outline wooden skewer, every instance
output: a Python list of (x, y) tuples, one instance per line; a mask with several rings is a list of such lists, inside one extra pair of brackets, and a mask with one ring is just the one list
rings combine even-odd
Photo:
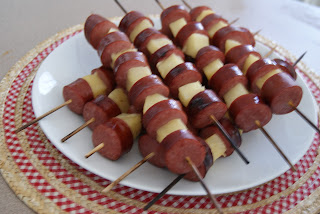
[(313, 128), (320, 134), (320, 131), (318, 127), (311, 122), (311, 120), (306, 117), (298, 108), (293, 105), (292, 101), (289, 101), (288, 105), (289, 104), (293, 109), (294, 107), (294, 109), (298, 114), (300, 116)]
[(295, 67), (301, 60), (305, 55), (307, 52), (307, 51), (303, 53), (295, 62), (292, 66)]
[(189, 4), (184, 0), (181, 1), (187, 6), (190, 11), (192, 8), (190, 5), (191, 4)]
[(263, 29), (260, 29), (251, 35), (253, 35), (253, 37), (259, 34), (262, 30)]
[(265, 54), (263, 58), (267, 58), (268, 57), (274, 52), (277, 47), (278, 46), (276, 46), (272, 48), (269, 52)]
[(143, 210), (147, 210), (155, 203), (164, 195), (175, 185), (186, 175), (184, 174), (180, 174), (182, 175), (179, 175), (166, 187), (154, 198), (143, 208)]
[(195, 173), (199, 180), (202, 186), (205, 190), (206, 191), (208, 196), (217, 209), (220, 214), (223, 214), (223, 212), (221, 208), (214, 195), (211, 194), (207, 186), (204, 182), (201, 175), (200, 174), (197, 168), (194, 164), (190, 158), (191, 157), (186, 157), (186, 160), (189, 164)]
[(61, 142), (64, 142), (76, 134), (89, 125), (95, 121), (95, 118), (91, 118), (91, 119), (87, 121), (76, 129), (76, 130), (73, 131), (63, 138), (62, 137)]
[(256, 120), (258, 121), (255, 121), (256, 124), (260, 130), (267, 138), (272, 144), (280, 154), (285, 160), (293, 171), (296, 171), (296, 168), (294, 166), (283, 152), (276, 143), (273, 139), (268, 133), (261, 125), (260, 121)]
[(164, 10), (165, 8), (159, 0), (155, 0), (161, 9)]
[(240, 18), (239, 17), (229, 23), (229, 25), (231, 25), (237, 22)]
[(96, 152), (100, 150), (104, 147), (104, 143), (101, 143), (93, 149), (85, 155), (85, 158), (88, 158)]
[(73, 101), (71, 100), (67, 100), (66, 102), (56, 107), (44, 114), (35, 119), (20, 127), (15, 130), (15, 133), (17, 133), (23, 130), (33, 124), (37, 122), (47, 116), (58, 110), (63, 107), (71, 103)]
[(155, 154), (156, 153), (152, 152), (136, 164), (122, 175), (117, 179), (106, 187), (106, 188), (102, 190), (102, 193), (106, 193), (108, 192), (115, 186), (130, 174), (142, 165), (148, 160), (154, 156)]
[(211, 114), (211, 119), (215, 122), (219, 129), (228, 140), (229, 141), (231, 145), (239, 155), (246, 164), (249, 164), (250, 162), (248, 160), (243, 154), (240, 150), (236, 145), (236, 144), (230, 136), (226, 131), (219, 121), (212, 115)]
[(125, 9), (120, 3), (118, 0), (115, 0), (115, 1), (117, 4), (126, 15), (128, 13)]

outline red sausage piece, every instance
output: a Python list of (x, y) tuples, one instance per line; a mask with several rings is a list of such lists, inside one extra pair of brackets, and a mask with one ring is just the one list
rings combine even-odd
[(197, 17), (205, 10), (213, 10), (209, 7), (205, 6), (199, 6), (194, 8), (189, 12), (190, 14), (191, 20), (196, 21)]
[(98, 51), (102, 64), (106, 67), (110, 67), (111, 66), (112, 58), (111, 59), (112, 54), (128, 49), (132, 49), (134, 48), (133, 44), (129, 41), (128, 37), (122, 32), (117, 31), (115, 32), (110, 33), (101, 40), (99, 44)]
[(178, 33), (176, 36), (175, 42), (178, 46), (183, 47), (185, 43), (186, 43), (188, 38), (193, 34), (198, 33), (196, 34), (201, 34), (207, 36), (208, 36), (208, 34), (206, 30), (205, 30), (200, 22), (190, 22), (183, 26), (182, 28)]
[(84, 79), (80, 78), (68, 85), (64, 86), (63, 91), (63, 96), (65, 101), (71, 99), (72, 101), (68, 106), (70, 110), (77, 114), (82, 114), (84, 105), (88, 102), (93, 99), (93, 94), (90, 86)]
[(204, 145), (188, 130), (178, 130), (165, 137), (161, 143), (164, 147), (165, 151), (165, 159), (167, 168), (173, 173), (182, 174), (192, 171), (192, 169), (186, 160), (186, 157), (190, 157), (190, 158), (196, 166), (200, 166), (204, 160), (206, 154), (206, 150)]
[(248, 79), (250, 82), (250, 88), (252, 92), (260, 96), (261, 96), (261, 92), (257, 85), (256, 86), (256, 81), (261, 77), (262, 77), (272, 70), (278, 69), (278, 67), (275, 63), (275, 62), (267, 58), (262, 59), (258, 60), (251, 65), (248, 69), (246, 75)]
[(133, 104), (138, 111), (142, 110), (144, 103), (145, 100), (147, 96), (158, 93), (166, 97), (168, 97), (169, 93), (169, 90), (167, 86), (163, 84), (163, 83), (159, 77), (155, 75), (151, 75), (144, 77), (137, 81), (131, 88), (128, 95), (131, 104)]
[(164, 80), (165, 84), (169, 86), (171, 94), (174, 98), (177, 98), (179, 93), (179, 89), (180, 87), (189, 83), (195, 82), (199, 81), (201, 84), (202, 80), (202, 76), (194, 66), (193, 63), (187, 62), (178, 65), (169, 72), (166, 76)]
[(251, 94), (246, 94), (239, 97), (233, 101), (229, 108), (229, 111), (233, 118), (237, 126), (245, 132), (249, 132), (250, 131), (258, 128), (256, 124), (256, 120), (260, 122), (261, 126), (263, 126), (268, 123), (271, 119), (272, 115), (271, 109), (261, 101), (257, 95), (250, 93)]
[[(138, 45), (140, 51), (142, 52), (149, 58), (151, 54), (148, 49), (147, 47), (148, 43), (152, 40), (161, 39), (161, 38), (163, 39), (167, 39), (169, 38), (165, 35), (159, 32), (157, 32), (155, 31), (155, 32), (147, 37), (145, 37), (143, 42), (142, 42), (139, 47)], [(151, 29), (150, 28), (146, 29), (146, 30), (141, 33), (144, 33), (146, 31), (154, 30), (155, 29)], [(138, 37), (140, 35), (139, 33)]]
[[(129, 114), (133, 114), (134, 113), (140, 114), (142, 112), (140, 112), (132, 105), (130, 105), (130, 106), (127, 113)], [(142, 129), (141, 131), (143, 131)]]
[(150, 21), (153, 24), (152, 20), (150, 18), (146, 17), (141, 13), (137, 11), (131, 11), (124, 16), (119, 25), (119, 29), (124, 32), (128, 35), (130, 35), (130, 34), (135, 27), (142, 21), (146, 19)]
[(106, 89), (106, 94), (109, 94), (115, 87), (115, 78), (112, 70), (106, 68), (102, 66), (99, 68), (93, 69), (91, 72), (91, 74), (93, 74), (97, 72), (98, 77), (103, 81), (106, 86), (107, 90)]
[(118, 86), (123, 88), (126, 89), (127, 78), (127, 74), (130, 68), (137, 67), (144, 67), (148, 66), (147, 60), (144, 54), (140, 52), (128, 52), (121, 54), (117, 59), (114, 64), (114, 70), (116, 81)]
[(138, 143), (139, 143), (139, 150), (142, 156), (145, 157), (151, 153), (152, 152), (156, 153), (155, 154), (155, 155), (147, 161), (158, 167), (162, 168), (166, 167), (164, 156), (165, 153), (163, 145), (161, 144), (153, 138), (151, 137), (147, 134), (140, 136)]
[(92, 136), (92, 140), (94, 147), (98, 146), (100, 143), (104, 143), (104, 146), (99, 152), (101, 155), (111, 160), (116, 160), (120, 158), (124, 154), (130, 151), (133, 144), (133, 137), (130, 129), (128, 125), (122, 120), (118, 118), (112, 118), (107, 122), (103, 124), (98, 125), (93, 131)]
[(187, 124), (187, 119), (188, 119), (182, 108), (181, 104), (177, 101), (172, 99), (168, 99), (159, 102), (155, 104), (148, 109), (143, 116), (142, 121), (143, 121), (143, 125), (146, 129), (149, 135), (154, 138), (156, 137), (157, 131), (160, 127), (164, 125), (170, 121), (174, 119), (181, 119), (184, 124)]
[(225, 59), (225, 57), (223, 53), (217, 48), (214, 46), (210, 46), (212, 45), (201, 48), (198, 52), (196, 58), (196, 66), (199, 71), (203, 73), (203, 68), (204, 68), (212, 62), (218, 59), (223, 63), (224, 63)]
[(149, 63), (154, 69), (152, 70), (156, 70), (156, 64), (165, 56), (167, 52), (176, 49), (178, 53), (179, 50), (179, 54), (183, 59), (184, 60), (184, 55), (182, 51), (176, 48), (176, 46), (171, 44), (169, 44), (162, 47), (153, 53), (149, 58)]
[[(212, 153), (209, 147), (204, 140), (200, 139), (198, 140), (201, 142), (202, 142), (206, 149), (206, 155), (204, 160), (202, 164), (198, 167), (198, 171), (199, 171), (202, 178), (204, 178), (210, 168), (213, 164), (213, 158)], [(195, 171), (190, 171), (192, 172), (187, 173), (184, 178), (188, 180), (196, 182), (196, 181), (200, 181), (199, 180), (197, 176), (194, 172)]]
[(213, 75), (209, 81), (209, 86), (216, 92), (217, 92), (220, 97), (222, 97), (232, 88), (236, 85), (240, 83), (246, 87), (247, 85), (247, 78), (246, 78), (235, 64), (227, 64), (222, 67)]
[(162, 11), (161, 15), (160, 15), (162, 27), (161, 31), (170, 38), (173, 38), (173, 36), (169, 27), (169, 25), (173, 22), (178, 20), (179, 19), (184, 18), (187, 23), (190, 22), (191, 18), (190, 15), (184, 6), (180, 5), (175, 5), (171, 6)]
[(205, 90), (195, 95), (190, 101), (187, 107), (187, 111), (189, 118), (189, 122), (196, 128), (203, 128), (213, 123), (211, 116), (212, 115), (218, 120), (219, 120), (224, 116), (227, 111), (227, 107), (225, 103), (223, 103), (217, 95), (211, 90)]
[[(225, 23), (229, 23), (228, 22), (227, 20), (223, 18), (219, 15), (215, 13), (214, 14), (210, 14), (205, 17), (205, 18), (201, 20), (201, 22), (206, 31), (208, 31), (216, 24), (221, 21)], [(215, 34), (214, 34), (212, 38), (213, 38)]]
[[(154, 62), (156, 62), (157, 63), (168, 58), (169, 57), (173, 54), (174, 54), (180, 57), (184, 60), (185, 59), (185, 55), (184, 54), (180, 49), (176, 48), (171, 49), (170, 47), (166, 46), (165, 46), (162, 48), (161, 48), (152, 55), (153, 57), (153, 58), (151, 57), (152, 64)], [(160, 52), (163, 48), (165, 48), (168, 47), (169, 50), (164, 49), (164, 52)], [(155, 67), (156, 72), (158, 72), (157, 67)]]
[(303, 92), (301, 87), (296, 84), (292, 77), (288, 74), (284, 72), (279, 72), (281, 73), (276, 74), (268, 79), (264, 84), (261, 90), (262, 97), (269, 105), (273, 113), (278, 114), (285, 114), (290, 112), (295, 110), (288, 104), (290, 100), (296, 108), (301, 100)]
[(145, 54), (145, 55), (149, 56), (150, 54), (147, 48), (147, 45), (151, 40), (156, 39), (164, 38), (168, 39), (168, 37), (159, 31), (154, 28), (148, 28), (144, 30), (137, 35), (134, 42), (134, 45), (139, 48), (139, 50)]
[(253, 36), (250, 31), (245, 28), (242, 28), (230, 26), (227, 26), (222, 28), (216, 32), (212, 39), (212, 44), (219, 48), (222, 52), (225, 52), (225, 44), (227, 40), (234, 40), (239, 42), (239, 43), (244, 45), (247, 44), (254, 46), (255, 46), (255, 40)]
[(297, 78), (297, 74), (293, 66), (286, 61), (285, 61), (281, 59), (273, 59), (273, 60), (282, 71), (288, 73), (291, 77), (292, 75), (292, 78), (296, 80)]
[(146, 29), (145, 29), (138, 34), (135, 39), (134, 44), (136, 47), (140, 48), (141, 44), (145, 42), (149, 37), (155, 34), (160, 34), (162, 33), (154, 28), (148, 28)]
[(90, 127), (92, 130), (98, 125), (107, 122), (109, 119), (118, 115), (122, 112), (121, 111), (116, 103), (111, 99), (105, 95), (100, 95), (95, 99), (85, 104), (84, 108), (83, 109), (83, 116), (85, 121), (87, 121), (94, 117), (95, 121), (89, 125), (89, 129)]
[(247, 58), (250, 54), (252, 54), (260, 58), (261, 58), (261, 55), (257, 52), (256, 52), (252, 46), (253, 45), (241, 45), (234, 47), (229, 50), (226, 56), (226, 62), (228, 63), (232, 63), (236, 64), (239, 68), (241, 71), (243, 68), (243, 66)]
[(106, 36), (111, 28), (117, 29), (117, 27), (115, 24), (101, 16), (96, 14), (91, 14), (87, 19), (84, 26), (84, 30), (85, 36), (88, 42), (96, 49), (98, 48), (99, 43), (104, 36)]

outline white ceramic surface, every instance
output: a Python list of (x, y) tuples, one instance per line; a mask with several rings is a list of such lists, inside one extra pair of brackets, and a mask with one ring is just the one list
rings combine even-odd
[[(246, 189), (262, 184), (275, 178), (290, 168), (259, 130), (243, 134), (241, 150), (249, 160), (250, 164), (246, 165), (235, 152), (231, 157), (218, 159), (206, 176), (205, 181), (213, 194), (229, 193)], [(80, 77), (89, 74), (92, 69), (100, 66), (100, 62), (96, 52), (85, 40), (83, 33), (80, 33), (65, 42), (51, 53), (44, 61), (39, 69), (34, 82), (32, 93), (32, 101), (35, 114), (38, 116), (64, 102), (62, 95), (62, 87)], [(113, 181), (122, 174), (141, 158), (136, 144), (130, 153), (126, 154), (119, 161), (111, 161), (104, 158), (100, 154), (95, 154), (88, 159), (83, 156), (93, 148), (91, 141), (91, 131), (87, 128), (64, 143), (59, 142), (63, 137), (84, 122), (81, 116), (75, 114), (65, 107), (44, 119), (40, 121), (40, 125), (45, 134), (56, 147), (70, 159), (84, 168), (100, 176)], [(304, 155), (311, 143), (315, 132), (293, 111), (288, 115), (274, 116), (265, 127), (291, 161), (295, 163)], [(177, 176), (167, 170), (158, 168), (146, 163), (120, 183), (135, 188), (154, 192), (159, 192)], [(304, 95), (299, 107), (315, 124), (316, 121), (316, 106), (314, 98), (299, 76), (298, 83), (303, 89)], [(201, 188), (200, 184), (182, 180), (168, 193), (179, 195), (205, 195), (205, 191)], [(257, 50), (262, 53), (266, 53), (269, 49), (257, 43)]]

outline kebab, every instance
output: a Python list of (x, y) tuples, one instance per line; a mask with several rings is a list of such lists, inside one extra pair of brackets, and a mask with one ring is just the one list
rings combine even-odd
[(100, 68), (93, 69), (90, 74), (78, 79), (71, 83), (67, 85), (63, 88), (63, 95), (65, 102), (44, 114), (22, 126), (14, 131), (17, 133), (31, 125), (37, 122), (41, 119), (47, 116), (61, 108), (67, 106), (73, 112), (77, 114), (82, 114), (84, 105), (98, 96), (104, 94), (109, 94), (113, 89), (115, 85), (113, 74), (110, 70), (103, 67), (98, 67)]
[(64, 142), (87, 126), (92, 130), (98, 125), (108, 121), (110, 119), (122, 113), (127, 113), (129, 108), (129, 101), (125, 91), (121, 88), (116, 88), (111, 92), (107, 95), (100, 95), (93, 100), (86, 103), (83, 108), (83, 113), (82, 113), (85, 123), (69, 134), (60, 140)]
[[(242, 45), (235, 42), (231, 42), (231, 47), (228, 49), (230, 50), (226, 55), (227, 61), (236, 63), (239, 67), (243, 67), (243, 71), (244, 73), (248, 71), (250, 66), (252, 65), (252, 70), (256, 70), (255, 73), (264, 73), (266, 72), (265, 76), (269, 75), (270, 77), (278, 73), (267, 70), (271, 68), (275, 65), (279, 67), (281, 71), (287, 73), (288, 75), (282, 73), (277, 76), (283, 84), (286, 80), (288, 85), (294, 86), (288, 76), (289, 74), (296, 81), (297, 75), (294, 68), (297, 63), (302, 59), (306, 52), (299, 57), (293, 65), (281, 59), (273, 59), (272, 61), (265, 59), (263, 60), (257, 55), (252, 46), (248, 45)], [(190, 12), (192, 19), (197, 21), (201, 21), (208, 33), (210, 33), (210, 29), (220, 29), (226, 27), (226, 22), (219, 16), (214, 13), (209, 7), (205, 6), (201, 6), (193, 9)], [(291, 87), (291, 91), (295, 91), (298, 95), (294, 101), (284, 99), (283, 102), (288, 100), (287, 110), (280, 111), (276, 112), (281, 114), (286, 113), (294, 110), (310, 125), (320, 134), (320, 131), (297, 107), (301, 90), (296, 87)], [(274, 47), (265, 55), (270, 55), (274, 51), (276, 47)], [(216, 31), (211, 30), (212, 34), (211, 35), (213, 41)], [(253, 83), (255, 76), (254, 75), (250, 75)], [(264, 69), (268, 69), (265, 71), (260, 71)], [(278, 98), (279, 101), (283, 98)], [(284, 95), (285, 98), (289, 96)], [(255, 88), (254, 84), (252, 88)], [(253, 64), (256, 62), (255, 66)], [(283, 76), (281, 78), (278, 76)], [(262, 79), (264, 77), (259, 77)], [(275, 105), (273, 111), (276, 107)], [(220, 22), (220, 24), (216, 23)], [(186, 3), (185, 1), (182, 2)], [(266, 58), (267, 56), (263, 57)], [(272, 78), (275, 79), (276, 77)]]
[[(178, 120), (172, 120), (167, 124), (159, 128), (160, 133), (164, 133), (164, 137), (160, 134), (159, 135), (157, 131), (157, 137), (158, 141), (164, 144), (169, 144), (168, 148), (172, 149), (172, 147), (179, 147), (187, 142), (188, 142), (188, 149), (193, 150), (192, 155), (197, 155), (197, 160), (199, 160), (198, 152), (193, 148), (189, 146), (196, 143), (195, 142), (196, 139), (189, 134), (185, 132), (186, 130), (182, 124), (178, 118)], [(123, 40), (120, 42), (122, 36), (118, 36), (118, 38), (111, 36), (111, 38), (105, 38), (117, 32), (112, 32), (102, 39), (99, 46), (98, 51), (100, 56), (103, 63), (110, 63), (111, 66), (116, 59), (116, 57), (112, 57), (112, 49), (110, 47), (108, 50), (108, 46), (112, 45), (112, 43), (117, 41), (123, 45), (124, 49), (120, 50), (120, 54), (116, 53), (113, 53), (118, 56), (126, 51), (124, 50), (129, 48), (124, 42)], [(176, 164), (177, 162), (177, 154), (175, 154), (174, 157), (170, 157), (175, 161), (171, 163), (177, 168), (172, 168), (171, 171), (176, 170), (178, 167), (180, 171), (181, 170), (186, 170), (184, 165), (181, 167), (182, 164)], [(151, 75), (144, 75), (147, 73), (143, 72), (142, 77), (138, 78), (138, 81), (130, 87), (134, 87), (140, 81), (147, 77), (153, 76)], [(191, 163), (190, 159), (190, 155), (186, 156), (185, 147), (180, 156), (188, 157), (189, 163)], [(137, 109), (141, 109), (141, 102), (136, 102), (135, 103), (133, 99), (133, 103)], [(130, 82), (130, 69), (129, 69), (127, 82)], [(129, 95), (133, 88), (126, 88), (129, 89)], [(171, 167), (171, 164), (167, 164), (168, 168)], [(174, 127), (178, 123), (178, 128)], [(169, 143), (163, 143), (162, 140), (167, 142)], [(166, 141), (167, 138), (171, 139)], [(137, 95), (135, 93), (131, 95)], [(169, 158), (166, 158), (166, 162)], [(174, 123), (173, 121), (178, 121)], [(141, 98), (142, 100), (146, 99)], [(101, 49), (101, 45), (103, 46)], [(117, 73), (117, 71), (114, 72)], [(181, 138), (181, 140), (178, 139)], [(181, 172), (177, 171), (175, 172)], [(178, 161), (179, 162), (183, 161)]]
[[(276, 114), (285, 114), (294, 110), (298, 105), (302, 96), (302, 89), (296, 85), (293, 79), (296, 79), (296, 73), (293, 66), (280, 59), (276, 59), (272, 61), (267, 59), (262, 59), (254, 50), (251, 44), (246, 44), (238, 40), (227, 39), (229, 34), (240, 32), (239, 29), (224, 25), (211, 35), (212, 43), (218, 45), (222, 50), (225, 49), (226, 57), (226, 61), (236, 63), (241, 68), (243, 72), (248, 78), (250, 82), (251, 90), (265, 98), (272, 110)], [(216, 20), (214, 13), (209, 7), (201, 6), (191, 10), (190, 14), (193, 20), (197, 20), (201, 22), (209, 32), (209, 29), (217, 27)]]
[[(299, 61), (303, 58), (306, 52), (301, 55), (292, 65), (285, 61), (281, 59), (274, 59), (271, 61), (267, 59), (261, 59), (255, 52), (252, 46), (248, 45), (242, 45), (236, 42), (230, 42), (232, 43), (226, 56), (228, 62), (233, 62), (239, 65), (239, 67), (243, 67), (243, 72), (248, 74), (248, 78), (252, 78), (252, 82), (254, 82), (256, 78), (254, 74), (247, 72), (252, 64), (250, 71), (255, 70), (256, 74), (261, 73), (268, 73), (265, 76), (269, 75), (269, 78), (274, 75), (278, 76), (278, 82), (287, 82), (288, 85), (294, 86), (291, 79), (287, 78), (289, 74), (295, 81), (297, 77), (297, 75), (294, 68)], [(193, 20), (197, 20), (202, 22), (202, 23), (209, 32), (211, 28), (217, 27), (219, 25), (214, 25), (217, 15), (211, 15), (214, 14), (211, 8), (205, 6), (201, 6), (191, 10), (190, 14)], [(320, 130), (302, 113), (296, 108), (299, 103), (299, 97), (301, 93), (300, 89), (296, 87), (291, 87), (291, 93), (297, 93), (296, 99), (292, 100), (277, 98), (283, 102), (287, 101), (288, 105), (286, 109), (281, 111), (276, 109), (275, 104), (273, 110), (277, 113), (284, 114), (294, 110), (310, 125), (320, 134)], [(274, 73), (271, 68), (275, 69), (275, 64), (283, 73), (277, 75), (278, 71)], [(265, 55), (269, 55), (276, 49), (274, 47)], [(292, 96), (283, 95), (283, 97), (288, 97), (292, 98)], [(272, 104), (277, 102), (276, 101), (268, 101)], [(215, 34), (212, 35), (212, 41), (214, 38)], [(225, 26), (225, 22), (224, 24), (219, 26)], [(256, 88), (253, 84), (252, 88)], [(261, 71), (265, 69), (268, 70)], [(259, 77), (262, 79), (264, 77)], [(254, 66), (253, 64), (256, 62)], [(259, 90), (263, 90), (262, 88)], [(267, 56), (263, 57), (266, 58)], [(275, 79), (276, 77), (272, 78)]]

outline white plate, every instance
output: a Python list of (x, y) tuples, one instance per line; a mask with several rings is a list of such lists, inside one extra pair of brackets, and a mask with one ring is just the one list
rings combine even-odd
[[(205, 178), (206, 183), (213, 194), (229, 193), (246, 189), (265, 183), (287, 171), (290, 168), (259, 130), (243, 134), (241, 150), (249, 160), (250, 164), (246, 165), (235, 152), (231, 157), (218, 159)], [(32, 102), (36, 117), (64, 102), (62, 95), (62, 87), (89, 73), (93, 69), (100, 66), (100, 62), (96, 52), (85, 40), (83, 32), (66, 41), (48, 56), (41, 65), (35, 78), (32, 93)], [(130, 152), (117, 161), (111, 161), (96, 153), (87, 160), (83, 156), (94, 147), (91, 142), (91, 131), (87, 128), (64, 143), (60, 141), (64, 136), (84, 122), (81, 116), (75, 114), (65, 107), (44, 119), (40, 121), (40, 126), (50, 141), (63, 153), (70, 159), (84, 168), (102, 177), (113, 181), (126, 171), (135, 163), (142, 160), (136, 144)], [(291, 114), (279, 116), (273, 116), (272, 120), (264, 128), (269, 132), (292, 163), (296, 163), (307, 151), (314, 137), (315, 132), (293, 111)], [(121, 184), (143, 190), (154, 192), (159, 192), (177, 176), (167, 170), (158, 168), (147, 163), (122, 181)], [(299, 107), (314, 123), (316, 122), (317, 108), (314, 98), (305, 84), (299, 76), (297, 82), (303, 89), (303, 98)], [(206, 195), (205, 191), (201, 188), (200, 184), (182, 180), (174, 188), (169, 191), (170, 194), (183, 195)], [(267, 53), (269, 49), (257, 43), (257, 50), (262, 53)]]

